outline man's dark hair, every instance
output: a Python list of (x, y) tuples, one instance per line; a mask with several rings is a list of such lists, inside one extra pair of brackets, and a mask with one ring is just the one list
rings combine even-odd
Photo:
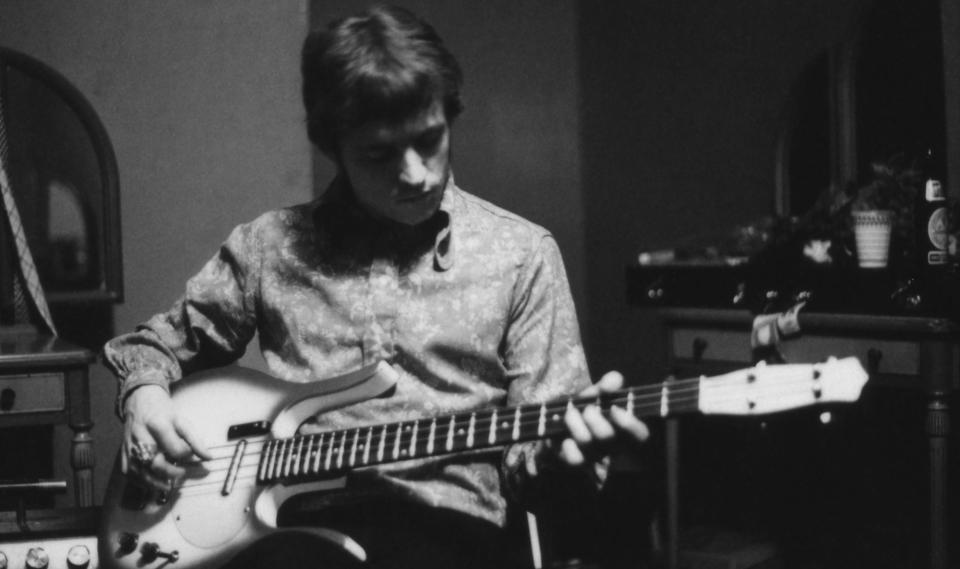
[(308, 138), (329, 156), (337, 152), (337, 140), (346, 131), (372, 120), (400, 120), (426, 108), (439, 96), (442, 101), (447, 121), (452, 123), (462, 110), (460, 91), (462, 75), (459, 65), (431, 26), (407, 10), (395, 6), (379, 5), (358, 16), (334, 20), (326, 28), (312, 31), (305, 40), (301, 57), (302, 93), (307, 115)]

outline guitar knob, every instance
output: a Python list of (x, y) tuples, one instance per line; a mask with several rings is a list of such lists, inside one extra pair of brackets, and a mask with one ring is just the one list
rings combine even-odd
[(146, 542), (141, 548), (142, 562), (149, 563), (159, 558), (164, 559), (171, 563), (175, 563), (179, 558), (179, 551), (166, 552), (162, 551), (157, 543), (151, 542)]
[(90, 559), (90, 550), (84, 545), (75, 545), (70, 548), (67, 554), (67, 567), (70, 569), (86, 569), (89, 567)]
[(129, 554), (134, 552), (138, 546), (139, 540), (138, 534), (129, 532), (123, 532), (118, 536), (119, 553), (124, 554)]
[(49, 556), (43, 548), (36, 547), (38, 548), (30, 548), (27, 553), (26, 557), (25, 564), (28, 569), (46, 569), (49, 565)]

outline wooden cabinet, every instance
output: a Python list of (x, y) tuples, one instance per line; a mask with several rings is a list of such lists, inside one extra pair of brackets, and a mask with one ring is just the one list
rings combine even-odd
[[(88, 351), (52, 337), (27, 333), (23, 334), (0, 334), (0, 429), (38, 427), (59, 424), (68, 424), (73, 433), (70, 461), (73, 470), (75, 502), (78, 507), (92, 506), (93, 502), (93, 468), (94, 464), (93, 443), (90, 433), (92, 425), (90, 413), (88, 367), (94, 356)], [(26, 477), (37, 477), (31, 464), (19, 464), (15, 472)], [(0, 461), (9, 465), (26, 461), (26, 456), (0, 456)]]

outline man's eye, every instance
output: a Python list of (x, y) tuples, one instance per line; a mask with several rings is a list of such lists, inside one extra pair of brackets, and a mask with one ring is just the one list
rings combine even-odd
[(437, 133), (430, 133), (422, 136), (417, 139), (416, 144), (417, 149), (421, 151), (431, 151), (437, 148), (443, 137), (442, 131)]
[(362, 154), (363, 159), (370, 162), (384, 162), (389, 160), (392, 156), (392, 152), (390, 149), (382, 148), (372, 148), (364, 151)]

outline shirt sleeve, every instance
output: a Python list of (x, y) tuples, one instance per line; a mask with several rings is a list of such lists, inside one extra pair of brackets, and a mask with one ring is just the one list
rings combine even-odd
[(132, 390), (145, 385), (158, 385), (168, 390), (170, 383), (194, 371), (230, 364), (242, 356), (256, 329), (256, 303), (260, 259), (254, 227), (247, 223), (236, 228), (219, 250), (187, 284), (184, 294), (176, 300), (168, 311), (155, 315), (133, 332), (116, 337), (105, 344), (102, 356), (103, 362), (119, 380), (117, 411), (122, 418), (122, 404)]
[(566, 395), (574, 394), (589, 386), (591, 382), (582, 344), (579, 327), (573, 300), (559, 248), (551, 235), (541, 237), (526, 263), (522, 266), (514, 288), (512, 310), (505, 340), (504, 362), (509, 378), (508, 402), (512, 404), (548, 401)]
[[(591, 384), (573, 300), (559, 248), (552, 236), (545, 235), (521, 269), (515, 288), (513, 310), (506, 337), (504, 363), (510, 378), (508, 402), (513, 405), (535, 402), (545, 402), (577, 394)], [(505, 495), (529, 509), (535, 509), (547, 499), (551, 488), (556, 488), (558, 483), (600, 487), (606, 476), (606, 461), (590, 465), (581, 472), (572, 472), (552, 458), (552, 451), (546, 452), (544, 441), (516, 444), (505, 450), (501, 469)]]

